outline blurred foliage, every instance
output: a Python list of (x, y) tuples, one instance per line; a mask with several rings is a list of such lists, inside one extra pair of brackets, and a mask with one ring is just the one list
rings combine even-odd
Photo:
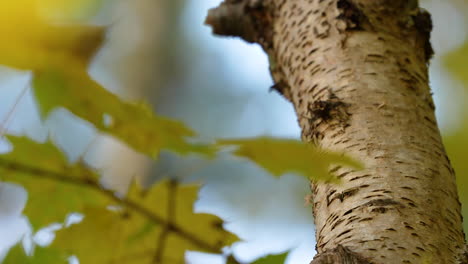
[[(288, 252), (285, 253), (277, 255), (269, 255), (265, 257), (259, 259), (252, 263), (253, 264), (281, 264), (285, 263), (286, 257), (287, 259)], [(227, 264), (232, 264), (239, 263), (232, 257), (231, 257), (227, 260)]]
[[(212, 215), (192, 213), (192, 204), (196, 199), (198, 187), (194, 186), (180, 186), (176, 183), (171, 181), (164, 181), (155, 185), (150, 189), (143, 192), (135, 184), (131, 189), (126, 199), (139, 204), (145, 208), (146, 214), (134, 210), (126, 203), (127, 207), (110, 211), (104, 208), (88, 208), (83, 211), (85, 218), (83, 222), (59, 231), (52, 247), (77, 256), (84, 263), (133, 263), (137, 264), (152, 263), (184, 263), (185, 250), (195, 250), (215, 253), (219, 253), (222, 247), (228, 245), (237, 240), (235, 236), (225, 231), (222, 227), (222, 220)], [(74, 243), (69, 243), (70, 239)]]
[[(156, 115), (147, 104), (126, 102), (104, 88), (88, 74), (88, 65), (105, 40), (106, 28), (88, 25), (82, 21), (96, 13), (104, 0), (18, 0), (0, 2), (0, 64), (31, 72), (33, 90), (42, 118), (46, 119), (53, 109), (63, 107), (95, 126), (100, 132), (108, 134), (122, 141), (135, 150), (156, 158), (161, 148), (181, 154), (195, 153), (212, 158), (220, 146), (234, 145), (234, 155), (249, 159), (277, 177), (290, 171), (317, 180), (335, 181), (335, 177), (329, 173), (330, 164), (348, 166), (356, 170), (362, 169), (363, 165), (341, 154), (326, 152), (294, 140), (266, 138), (220, 140), (217, 144), (204, 144), (192, 143), (196, 134), (181, 122)], [(20, 183), (28, 190), (29, 200), (24, 213), (28, 216), (35, 231), (51, 223), (64, 220), (70, 212), (82, 212), (86, 218), (81, 222), (59, 230), (56, 238), (50, 247), (35, 246), (34, 253), (30, 258), (19, 244), (10, 251), (4, 263), (66, 263), (69, 256), (76, 255), (82, 263), (184, 263), (185, 250), (194, 250), (222, 254), (222, 248), (238, 240), (236, 236), (224, 230), (222, 220), (213, 215), (193, 213), (193, 207), (199, 186), (182, 186), (177, 182), (169, 180), (157, 182), (145, 189), (134, 182), (126, 195), (118, 195), (101, 185), (99, 172), (88, 167), (81, 161), (71, 165), (61, 151), (49, 142), (39, 143), (23, 137), (7, 136), (8, 141), (14, 146), (11, 152), (0, 155), (0, 172), (6, 180)], [(468, 168), (462, 154), (468, 145), (467, 129), (447, 139), (447, 145), (459, 174), (467, 175)], [(465, 45), (447, 59), (451, 69), (461, 80), (468, 84), (467, 74), (463, 59), (468, 57), (468, 46)], [(277, 264), (284, 263), (287, 253), (259, 259), (252, 264)], [(234, 258), (229, 257), (228, 264), (239, 264)], [(466, 180), (462, 177), (462, 185)], [(462, 196), (466, 202), (468, 197)]]
[(465, 44), (446, 55), (445, 60), (445, 64), (447, 68), (453, 75), (453, 76), (462, 81), (464, 85), (468, 88), (468, 67), (466, 63), (468, 56), (468, 41), (466, 41)]
[(330, 174), (330, 164), (337, 164), (345, 166), (350, 166), (358, 170), (363, 169), (362, 164), (342, 154), (327, 152), (316, 147), (310, 144), (305, 144), (296, 140), (279, 139), (263, 137), (258, 138), (229, 140), (221, 140), (218, 144), (225, 145), (234, 145), (238, 147), (234, 154), (241, 157), (248, 158), (274, 175), (279, 176), (289, 172), (293, 172), (318, 180), (335, 181), (337, 178)]
[(157, 116), (152, 113), (149, 106), (142, 103), (136, 104), (124, 102), (115, 95), (106, 90), (88, 76), (84, 70), (74, 70), (73, 68), (51, 69), (35, 74), (33, 82), (34, 91), (43, 117), (47, 116), (52, 109), (61, 106), (66, 108), (76, 115), (90, 122), (102, 132), (112, 135), (125, 142), (137, 151), (156, 157), (160, 149), (168, 149), (182, 154), (193, 152), (207, 155), (213, 153), (212, 147), (189, 143), (185, 138), (196, 135), (193, 131), (177, 121)]
[[(68, 213), (75, 211), (83, 212), (86, 218), (82, 222), (60, 230), (52, 246), (46, 249), (39, 247), (31, 259), (18, 251), (18, 247), (9, 253), (6, 263), (65, 263), (65, 256), (78, 255), (83, 263), (153, 263), (155, 258), (160, 258), (163, 263), (183, 263), (185, 250), (189, 249), (214, 253), (220, 253), (222, 247), (237, 241), (237, 237), (227, 232), (222, 227), (224, 222), (212, 215), (193, 213), (192, 206), (197, 198), (198, 186), (180, 186), (176, 181), (161, 181), (157, 184), (152, 185), (150, 189), (144, 189), (134, 182), (125, 197), (118, 196), (112, 191), (99, 186), (97, 175), (82, 164), (70, 165), (56, 148), (49, 143), (39, 144), (28, 139), (9, 136), (8, 138), (14, 147), (13, 151), (0, 156), (0, 166), (2, 174), (8, 176), (5, 180), (22, 183), (29, 193), (30, 197), (25, 213), (29, 216), (31, 222), (36, 228), (59, 220), (63, 220)], [(116, 210), (109, 210), (108, 205), (113, 205)], [(24, 175), (31, 173), (34, 177)], [(47, 252), (53, 252), (49, 257)], [(27, 262), (23, 261), (27, 257)]]
[(35, 247), (33, 256), (28, 256), (25, 252), (24, 247), (20, 244), (15, 245), (8, 253), (7, 257), (3, 260), (2, 264), (62, 264), (67, 263), (67, 256), (63, 255), (62, 253), (58, 252), (54, 249), (41, 247)]
[[(449, 156), (456, 173), (457, 179), (457, 185), (461, 202), (464, 204), (468, 204), (468, 163), (466, 157), (466, 152), (468, 148), (468, 122), (467, 117), (468, 111), (468, 107), (464, 104), (463, 114), (465, 115), (460, 118), (460, 123), (458, 129), (452, 133), (444, 137), (444, 142)], [(464, 85), (465, 91), (468, 91), (468, 67), (467, 63), (468, 59), (468, 41), (465, 41), (465, 43), (445, 56), (445, 64), (450, 73)], [(468, 219), (468, 210), (467, 206), (462, 206), (464, 219)], [(464, 225), (465, 233), (468, 229), (468, 221), (464, 220)]]
[[(110, 200), (96, 194), (89, 186), (89, 184), (98, 183), (99, 179), (97, 174), (89, 169), (81, 162), (74, 164), (69, 164), (65, 157), (55, 146), (48, 142), (44, 143), (38, 143), (24, 137), (20, 137), (8, 136), (7, 138), (14, 147), (12, 151), (6, 154), (0, 155), (0, 173), (3, 177), (2, 180), (17, 182), (21, 184), (27, 189), (29, 197), (24, 213), (28, 216), (33, 228), (36, 229), (57, 221), (63, 221), (70, 212), (78, 212), (83, 210), (85, 205), (99, 205), (106, 206)], [(31, 177), (30, 174), (34, 174), (38, 177)]]

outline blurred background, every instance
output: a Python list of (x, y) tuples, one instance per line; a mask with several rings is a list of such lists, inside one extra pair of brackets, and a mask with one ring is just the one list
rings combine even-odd
[[(181, 120), (205, 139), (247, 137), (264, 135), (299, 139), (300, 133), (292, 106), (277, 93), (268, 91), (273, 82), (269, 75), (267, 58), (258, 46), (246, 44), (240, 40), (215, 37), (203, 23), (207, 10), (219, 4), (220, 0), (107, 0), (98, 13), (89, 23), (109, 26), (106, 43), (97, 55), (90, 70), (91, 75), (105, 87), (125, 99), (149, 101), (158, 114)], [(81, 159), (104, 172), (105, 182), (124, 193), (131, 177), (139, 177), (149, 183), (161, 177), (173, 177), (188, 181), (204, 181), (196, 207), (197, 211), (216, 214), (227, 222), (226, 228), (245, 240), (235, 244), (232, 249), (240, 261), (251, 261), (268, 253), (279, 253), (292, 249), (287, 263), (308, 263), (314, 255), (314, 234), (311, 208), (305, 204), (304, 197), (310, 192), (307, 180), (294, 175), (285, 175), (280, 178), (274, 178), (252, 163), (222, 155), (212, 162), (195, 156), (181, 157), (165, 151), (156, 162), (135, 152), (113, 138), (100, 134), (89, 124), (63, 109), (56, 109), (51, 118), (41, 121), (29, 86), (30, 74), (0, 67), (0, 135), (6, 133), (25, 135), (41, 141), (49, 137), (65, 151), (70, 161)], [(465, 161), (468, 145), (467, 107), (465, 101), (468, 84), (468, 18), (468, 3), (464, 0), (423, 0), (421, 4), (432, 13), (434, 24), (432, 41), (436, 54), (431, 63), (431, 84), (435, 97), (437, 116), (451, 158), (457, 172), (462, 203), (468, 204), (468, 166)], [(4, 252), (28, 231), (27, 219), (20, 214), (28, 194), (18, 185), (2, 183), (0, 194), (0, 249)], [(222, 257), (192, 252), (186, 255), (188, 264), (223, 264)], [(10, 145), (0, 138), (0, 152), (9, 151)], [(43, 233), (43, 239), (53, 239), (53, 233)], [(468, 215), (467, 205), (463, 214)]]

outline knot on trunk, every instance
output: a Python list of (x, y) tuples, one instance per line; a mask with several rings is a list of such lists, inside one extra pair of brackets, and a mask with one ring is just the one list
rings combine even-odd
[(334, 249), (325, 251), (316, 255), (310, 264), (372, 264), (363, 257), (353, 252), (344, 246), (339, 245)]

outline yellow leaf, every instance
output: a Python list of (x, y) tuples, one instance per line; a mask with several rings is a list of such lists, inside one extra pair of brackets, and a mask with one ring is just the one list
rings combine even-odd
[(39, 0), (17, 0), (13, 1), (0, 1), (0, 63), (17, 69), (39, 71), (54, 67), (78, 68), (83, 71), (86, 71), (86, 67), (95, 52), (101, 45), (104, 38), (104, 28), (94, 26), (72, 25), (68, 24), (64, 25), (51, 24), (47, 19), (40, 14), (40, 9), (47, 9), (52, 8), (47, 1)]
[(92, 182), (98, 183), (98, 175), (81, 163), (74, 164), (70, 164), (59, 150), (49, 142), (40, 144), (24, 137), (20, 137), (8, 136), (7, 138), (13, 146), (13, 150), (8, 153), (0, 155), (0, 173), (4, 176), (3, 180), (20, 183), (27, 189), (29, 198), (24, 213), (28, 216), (30, 221), (34, 228), (38, 228), (51, 223), (64, 220), (65, 216), (72, 212), (81, 211), (85, 205), (98, 205), (105, 206), (111, 201), (96, 193), (88, 184)]
[(10, 249), (6, 257), (2, 263), (5, 264), (67, 264), (67, 258), (55, 250), (47, 248), (37, 247), (34, 249), (34, 253), (32, 256), (28, 256), (23, 248), (20, 243)]
[[(57, 233), (57, 237), (52, 246), (53, 248), (65, 250), (67, 254), (77, 255), (81, 263), (97, 263), (108, 264), (112, 263), (131, 264), (141, 264), (160, 263), (178, 263), (185, 264), (184, 255), (186, 250), (196, 250), (220, 253), (222, 247), (236, 240), (235, 236), (221, 229), (221, 220), (211, 215), (193, 213), (192, 208), (196, 197), (197, 187), (180, 186), (173, 182), (164, 181), (147, 190), (141, 189), (137, 184), (133, 184), (126, 199), (122, 204), (123, 210), (111, 211), (100, 208), (88, 208), (84, 211), (85, 217), (83, 222), (72, 226)], [(140, 206), (137, 210), (129, 204)]]
[(42, 116), (46, 116), (52, 109), (61, 106), (66, 108), (76, 115), (92, 123), (96, 128), (125, 142), (136, 150), (154, 157), (158, 154), (161, 148), (171, 150), (182, 154), (191, 153), (213, 154), (213, 150), (207, 146), (199, 144), (194, 144), (187, 142), (186, 137), (195, 136), (194, 132), (180, 122), (154, 115), (149, 106), (142, 104), (134, 104), (124, 102), (101, 86), (89, 77), (87, 73), (79, 70), (51, 69), (47, 71), (39, 72), (35, 75), (33, 82), (35, 95), (38, 101)]
[(155, 157), (162, 147), (183, 154), (191, 152), (206, 154), (213, 154), (212, 150), (205, 145), (187, 143), (186, 137), (195, 136), (192, 131), (179, 122), (154, 115), (147, 105), (122, 102), (118, 97), (106, 90), (89, 76), (87, 68), (95, 52), (101, 45), (104, 39), (105, 28), (100, 27), (66, 23), (52, 23), (50, 16), (63, 15), (66, 19), (71, 10), (85, 10), (96, 8), (102, 0), (16, 0), (14, 1), (0, 1), (0, 63), (12, 67), (33, 72), (33, 88), (43, 119), (53, 109), (59, 107), (65, 107), (76, 115), (90, 122), (102, 131), (108, 133), (125, 142), (136, 150)]
[[(174, 181), (163, 181), (153, 186), (148, 190), (144, 190), (135, 182), (131, 187), (128, 194), (128, 198), (151, 209), (154, 214), (159, 216), (166, 221), (172, 222), (177, 226), (187, 231), (190, 236), (198, 238), (205, 244), (210, 245), (211, 250), (202, 245), (198, 245), (191, 240), (191, 245), (187, 249), (219, 253), (221, 248), (238, 240), (238, 238), (222, 228), (223, 221), (217, 217), (213, 215), (201, 213), (194, 213), (193, 206), (197, 198), (199, 186), (195, 185), (181, 185)], [(172, 248), (177, 252), (177, 247), (168, 246), (169, 250)], [(171, 209), (173, 211), (171, 216)]]
[[(284, 264), (286, 260), (287, 256), (289, 252), (285, 252), (285, 253), (277, 255), (269, 255), (265, 257), (259, 259), (252, 263), (253, 264)], [(230, 256), (227, 261), (227, 264), (235, 264), (240, 263), (236, 260), (235, 260), (233, 256)]]
[(239, 147), (234, 151), (234, 154), (241, 157), (248, 158), (274, 175), (279, 176), (285, 173), (292, 172), (300, 174), (315, 180), (332, 180), (336, 179), (329, 173), (329, 168), (330, 164), (340, 164), (353, 167), (357, 169), (362, 169), (362, 165), (358, 162), (342, 154), (329, 152), (320, 149), (310, 144), (305, 144), (297, 140), (281, 139), (262, 137), (257, 138), (247, 139), (223, 140), (219, 141), (219, 145), (235, 145)]

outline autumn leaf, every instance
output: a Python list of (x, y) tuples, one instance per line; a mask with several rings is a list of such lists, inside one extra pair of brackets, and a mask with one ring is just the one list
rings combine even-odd
[(0, 63), (17, 69), (33, 71), (33, 89), (43, 118), (46, 118), (50, 111), (58, 107), (65, 107), (76, 115), (90, 122), (100, 130), (113, 136), (125, 142), (136, 150), (155, 157), (161, 148), (184, 154), (191, 152), (206, 154), (214, 153), (209, 147), (202, 145), (189, 143), (186, 138), (196, 135), (191, 130), (179, 122), (154, 115), (148, 105), (127, 103), (105, 89), (89, 76), (87, 68), (97, 50), (101, 47), (105, 37), (105, 28), (72, 23), (57, 23), (57, 16), (63, 16), (62, 21), (70, 18), (63, 14), (69, 13), (71, 19), (73, 11), (95, 9), (102, 0), (75, 0), (65, 1), (53, 0), (18, 0), (0, 2)]
[[(88, 63), (96, 51), (101, 45), (104, 39), (104, 27), (81, 25), (62, 23), (63, 24), (51, 23), (43, 13), (52, 10), (61, 10), (56, 1), (49, 0), (45, 1), (41, 0), (16, 0), (14, 1), (2, 1), (0, 4), (0, 63), (12, 67), (23, 70), (42, 71), (46, 70), (51, 67), (75, 68), (85, 72)], [(73, 0), (70, 2), (78, 6), (84, 2), (84, 0)], [(63, 3), (59, 6), (64, 6)]]
[(285, 263), (288, 252), (278, 255), (270, 255), (259, 259), (253, 263), (251, 264), (283, 264)]
[(327, 152), (310, 144), (306, 144), (296, 140), (271, 138), (265, 137), (247, 139), (223, 140), (219, 141), (219, 145), (234, 145), (239, 147), (233, 152), (237, 156), (249, 159), (265, 169), (269, 172), (276, 176), (280, 176), (285, 173), (292, 172), (297, 173), (316, 180), (333, 180), (334, 178), (329, 172), (329, 168), (330, 164), (340, 164), (353, 167), (356, 169), (362, 169), (362, 165), (358, 162), (342, 154), (338, 153)]
[[(103, 208), (87, 208), (84, 212), (85, 218), (81, 223), (73, 225), (69, 228), (58, 231), (52, 247), (77, 256), (82, 263), (131, 263), (138, 264), (153, 263), (157, 258), (163, 263), (184, 263), (185, 250), (193, 250), (220, 253), (222, 247), (235, 241), (238, 238), (221, 228), (222, 221), (213, 215), (201, 214), (194, 213), (192, 208), (196, 198), (198, 187), (192, 186), (179, 186), (176, 182), (165, 181), (157, 184), (148, 190), (143, 190), (136, 183), (132, 186), (121, 210), (110, 211)], [(128, 206), (128, 201), (142, 207), (136, 211)]]
[(196, 134), (180, 122), (154, 115), (148, 105), (126, 103), (91, 79), (88, 74), (82, 71), (55, 69), (49, 69), (48, 71), (37, 73), (33, 81), (34, 91), (43, 117), (47, 116), (53, 108), (63, 106), (76, 115), (90, 122), (101, 131), (109, 134), (125, 142), (136, 150), (154, 157), (159, 153), (160, 149), (166, 149), (183, 154), (190, 153), (200, 153), (208, 155), (214, 153), (210, 147), (200, 144), (189, 143), (186, 139)]
[(79, 162), (71, 165), (61, 152), (51, 142), (41, 143), (35, 142), (30, 139), (23, 137), (8, 136), (7, 139), (14, 146), (11, 152), (0, 155), (0, 171), (3, 176), (3, 180), (19, 183), (28, 191), (28, 201), (24, 213), (28, 216), (30, 221), (34, 228), (42, 227), (53, 222), (62, 221), (71, 212), (81, 211), (85, 205), (100, 205), (105, 206), (110, 200), (96, 193), (87, 183), (97, 183), (100, 177), (85, 165)]
[(33, 256), (28, 256), (25, 251), (21, 243), (19, 243), (11, 249), (9, 251), (6, 258), (3, 260), (2, 264), (66, 264), (67, 260), (66, 256), (65, 256), (53, 249), (40, 247), (35, 247)]
[[(277, 255), (269, 255), (265, 257), (261, 258), (257, 260), (250, 264), (284, 264), (286, 260), (286, 258), (289, 252), (285, 252), (285, 253)], [(238, 264), (239, 262), (235, 260), (233, 256), (230, 256), (227, 261), (227, 264)]]

